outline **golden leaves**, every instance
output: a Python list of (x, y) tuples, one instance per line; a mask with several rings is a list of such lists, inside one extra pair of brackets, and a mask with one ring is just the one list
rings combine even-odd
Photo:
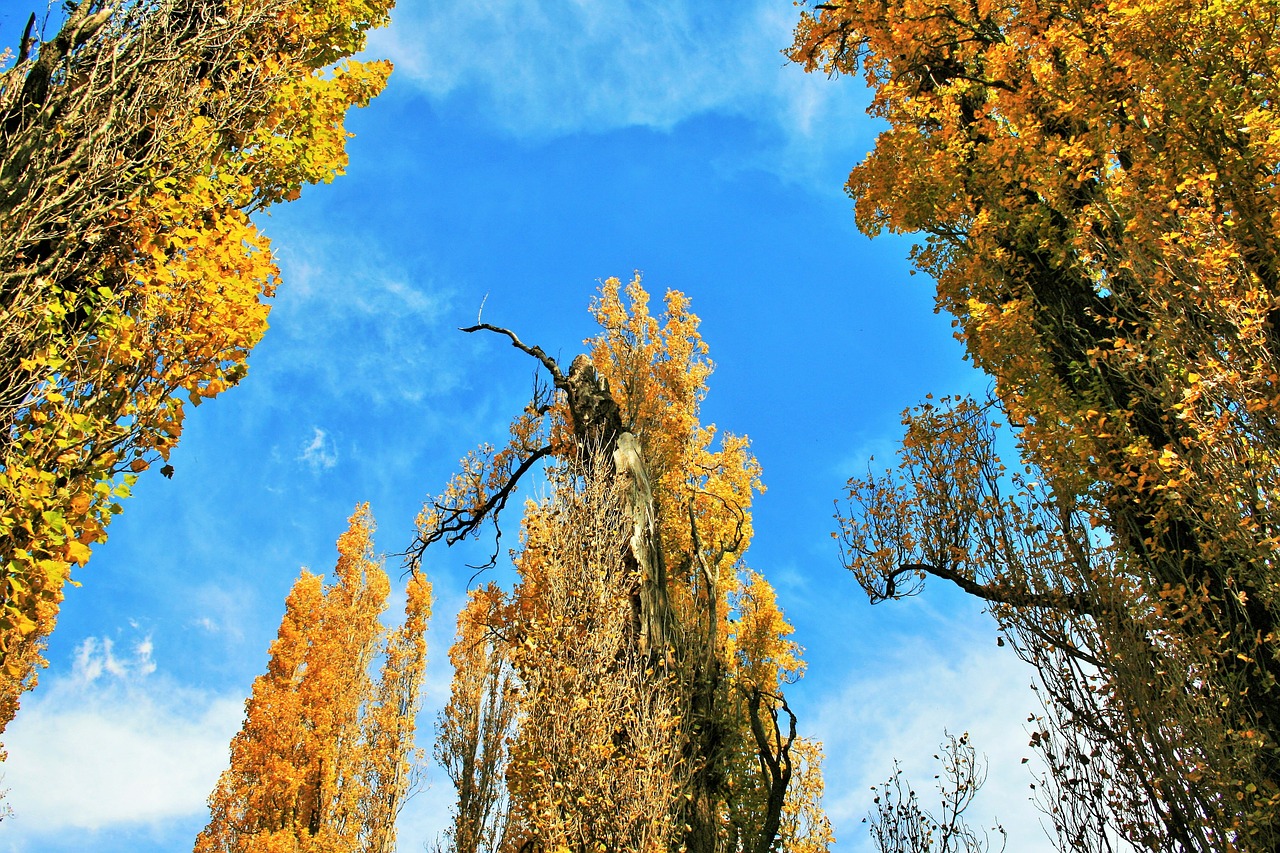
[[(414, 726), (425, 663), (425, 631), (430, 609), (430, 584), (418, 573), (409, 577), (405, 625), (388, 633), (378, 622), (389, 592), (388, 579), (373, 552), (371, 515), (366, 504), (353, 513), (347, 530), (339, 539), (334, 582), (326, 587), (319, 576), (304, 572), (291, 590), (277, 640), (272, 644), (267, 673), (255, 680), (242, 729), (231, 743), (231, 764), (210, 796), (211, 821), (196, 841), (196, 853), (276, 849), (314, 853), (335, 853), (359, 850), (380, 853), (394, 846), (396, 814), (410, 784)], [(375, 684), (368, 670), (381, 657), (381, 676)]]
[[(419, 543), (466, 534), (463, 516), (502, 509), (515, 472), (543, 451), (558, 462), (546, 471), (553, 494), (541, 502), (526, 501), (519, 550), (513, 554), (521, 581), (509, 595), (491, 585), (473, 593), (450, 654), (455, 666), (454, 687), (437, 746), (459, 791), (452, 836), (461, 849), (503, 849), (529, 842), (550, 849), (628, 849), (650, 853), (691, 844), (753, 846), (770, 808), (790, 810), (781, 844), (822, 851), (830, 841), (821, 816), (817, 757), (786, 805), (763, 784), (747, 698), (767, 704), (766, 716), (779, 713), (781, 683), (797, 679), (804, 666), (772, 589), (761, 575), (747, 571), (741, 558), (752, 536), (751, 499), (763, 485), (747, 440), (701, 424), (699, 410), (712, 366), (687, 297), (669, 290), (661, 316), (651, 313), (649, 296), (637, 275), (625, 286), (617, 279), (606, 280), (591, 308), (603, 331), (589, 342), (591, 362), (576, 358), (569, 374), (588, 377), (619, 408), (622, 433), (609, 453), (582, 447), (569, 411), (570, 380), (555, 364), (505, 331), (519, 349), (543, 360), (560, 393), (540, 395), (512, 422), (510, 443), (501, 452), (488, 445), (468, 456), (442, 496), (429, 503), (420, 517)], [(512, 727), (507, 754), (494, 732)]]
[[(861, 229), (925, 232), (912, 258), (937, 279), (939, 305), (954, 314), (970, 357), (995, 378), (995, 392), (1048, 499), (1009, 502), (997, 493), (1015, 479), (983, 470), (995, 454), (959, 452), (988, 437), (924, 410), (912, 413), (901, 476), (850, 481), (858, 518), (841, 520), (850, 564), (877, 598), (912, 593), (915, 566), (1011, 608), (996, 612), (1028, 628), (1028, 650), (1076, 725), (1084, 701), (1100, 721), (1120, 707), (1133, 717), (1122, 726), (1100, 723), (1088, 735), (1135, 780), (1161, 779), (1161, 800), (1203, 810), (1166, 820), (1133, 798), (1125, 830), (1148, 840), (1191, 824), (1216, 839), (1177, 842), (1217, 847), (1246, 830), (1264, 850), (1280, 831), (1264, 811), (1221, 813), (1213, 803), (1235, 801), (1247, 777), (1275, 792), (1275, 748), (1239, 743), (1223, 734), (1223, 707), (1237, 730), (1267, 729), (1278, 743), (1275, 630), (1280, 614), (1275, 568), (1280, 519), (1273, 493), (1280, 472), (1275, 327), (1279, 302), (1276, 163), (1280, 161), (1275, 4), (1154, 0), (1102, 4), (985, 2), (962, 6), (937, 0), (896, 0), (882, 4), (837, 4), (801, 19), (791, 56), (808, 68), (864, 74), (875, 91), (872, 110), (890, 125), (849, 180)], [(1201, 765), (1234, 769), (1181, 788), (1158, 744), (1187, 741), (1192, 730)], [(1094, 624), (1056, 615), (1045, 593), (1095, 589)], [(1081, 643), (1107, 686), (1066, 677), (1056, 651)], [(1160, 592), (1185, 585), (1218, 604), (1174, 610)], [(1078, 531), (1101, 525), (1109, 558), (1096, 565)], [(1165, 679), (1159, 714), (1138, 660)], [(1133, 647), (1122, 636), (1140, 635), (1148, 645)]]
[(737, 619), (731, 637), (735, 669), (733, 676), (735, 682), (774, 693), (780, 691), (784, 683), (795, 683), (802, 675), (806, 666), (801, 657), (802, 648), (788, 637), (794, 633), (794, 627), (787, 622), (777, 604), (775, 592), (763, 576), (747, 569), (732, 600)]
[(673, 676), (656, 672), (645, 656), (636, 653), (631, 599), (636, 582), (624, 562), (629, 531), (625, 500), (604, 459), (597, 457), (595, 467), (559, 479), (552, 500), (534, 509), (518, 564), (522, 581), (513, 593), (509, 620), (494, 628), (519, 683), (519, 725), (512, 739), (507, 781), (511, 791), (513, 834), (538, 836), (546, 845), (566, 844), (575, 849), (665, 850), (674, 831), (670, 806), (685, 779), (678, 685)]
[[(296, 195), (303, 184), (330, 180), (345, 167), (343, 116), (351, 105), (364, 106), (385, 85), (388, 63), (356, 62), (328, 68), (362, 47), (366, 30), (386, 21), (389, 2), (244, 1), (231, 16), (197, 2), (180, 27), (161, 10), (145, 5), (123, 5), (86, 30), (82, 9), (68, 17), (64, 36), (36, 46), (33, 60), (0, 72), (0, 109), (11, 132), (0, 158), (0, 238), (9, 297), (0, 313), (0, 414), (6, 439), (0, 462), (0, 553), (5, 561), (0, 583), (0, 659), (34, 663), (43, 637), (52, 629), (71, 562), (82, 566), (137, 474), (168, 456), (181, 435), (186, 403), (196, 406), (244, 378), (248, 353), (262, 336), (278, 273), (265, 240), (247, 214)], [(27, 675), (0, 685), (0, 728), (9, 721)], [(76, 71), (65, 80), (48, 76), (59, 63)], [(71, 221), (78, 240), (51, 239), (66, 232)]]
[(759, 464), (750, 453), (747, 438), (724, 433), (718, 450), (711, 449), (718, 433), (714, 425), (701, 426), (699, 410), (713, 365), (707, 357), (708, 348), (697, 329), (701, 320), (689, 310), (689, 298), (677, 291), (667, 291), (665, 313), (657, 318), (649, 312), (649, 297), (637, 275), (623, 288), (619, 279), (609, 278), (591, 308), (604, 331), (589, 342), (597, 371), (607, 380), (623, 414), (624, 426), (641, 438), (659, 506), (662, 540), (672, 555), (692, 553), (694, 549), (688, 516), (691, 511), (702, 542), (725, 562), (713, 568), (726, 570), (749, 544), (752, 532), (750, 510), (753, 492), (763, 491)]

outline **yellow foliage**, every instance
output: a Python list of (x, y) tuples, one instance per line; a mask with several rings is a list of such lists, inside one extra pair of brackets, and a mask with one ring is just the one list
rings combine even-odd
[[(405, 624), (388, 633), (378, 621), (389, 591), (388, 580), (372, 550), (373, 522), (366, 505), (358, 507), (339, 543), (334, 583), (324, 586), (321, 577), (304, 571), (286, 599), (286, 611), (264, 675), (255, 680), (242, 729), (231, 743), (231, 762), (210, 797), (211, 821), (195, 842), (196, 853), (242, 853), (283, 850), (311, 853), (390, 853), (394, 848), (396, 815), (412, 781), (413, 735), (425, 660), (425, 630), (430, 611), (430, 584), (416, 572), (408, 581)], [(369, 668), (381, 657), (381, 677), (375, 684)]]
[(761, 687), (771, 692), (779, 692), (785, 683), (794, 683), (802, 676), (805, 666), (799, 645), (787, 638), (794, 633), (794, 628), (786, 621), (776, 602), (776, 593), (762, 576), (747, 569), (734, 603), (739, 621), (731, 639), (737, 666), (734, 676), (744, 684)]
[(540, 845), (578, 850), (632, 850), (654, 853), (668, 849), (676, 832), (671, 807), (686, 776), (678, 688), (672, 677), (655, 674), (644, 657), (634, 654), (631, 593), (635, 581), (624, 568), (623, 557), (628, 534), (623, 497), (602, 459), (597, 466), (560, 478), (553, 499), (531, 511), (518, 564), (522, 580), (513, 593), (513, 621), (498, 627), (505, 636), (521, 638), (503, 649), (519, 682), (518, 713), (506, 777), (511, 794), (508, 838), (537, 838)]
[[(910, 554), (892, 570), (871, 572), (876, 594), (903, 595), (908, 565), (950, 578), (1023, 619), (1035, 649), (1087, 647), (1106, 687), (1060, 682), (1063, 717), (1084, 725), (1083, 696), (1125, 717), (1125, 724), (1099, 723), (1091, 736), (1131, 777), (1102, 786), (1137, 811), (1117, 819), (1132, 842), (1160, 849), (1273, 849), (1280, 834), (1272, 799), (1280, 798), (1280, 570), (1280, 508), (1273, 497), (1280, 478), (1280, 399), (1274, 378), (1280, 354), (1280, 219), (1280, 92), (1277, 0), (1047, 0), (959, 4), (945, 0), (816, 3), (802, 14), (790, 56), (810, 70), (863, 75), (874, 91), (871, 112), (888, 125), (847, 183), (861, 230), (922, 233), (912, 259), (937, 280), (938, 305), (952, 313), (971, 359), (994, 377), (996, 396), (1045, 489), (1009, 519), (1007, 502), (926, 475), (925, 482), (854, 484), (881, 517), (864, 516), (857, 566), (883, 565)], [(1151, 604), (1165, 587), (1192, 590), (1202, 603), (1151, 621)], [(1214, 768), (1194, 779), (1167, 769), (1167, 744), (1199, 744), (1203, 752), (1174, 762)], [(1082, 545), (1082, 517), (1114, 548), (1099, 568), (1088, 548), (1055, 552), (1056, 545)], [(932, 433), (933, 465), (968, 443), (962, 433)], [(1074, 618), (1035, 609), (1051, 600), (1076, 607)], [(1064, 669), (1041, 656), (1037, 664), (1052, 682)], [(1018, 512), (1053, 530), (1023, 533)], [(905, 464), (923, 472), (924, 457), (907, 445)], [(1238, 738), (1237, 731), (1264, 731), (1262, 739)], [(983, 564), (976, 550), (1005, 560)], [(937, 423), (928, 411), (912, 420)]]
[[(465, 851), (509, 849), (529, 841), (548, 849), (755, 849), (772, 792), (750, 723), (749, 698), (755, 696), (773, 716), (784, 707), (780, 688), (804, 671), (799, 651), (767, 581), (741, 561), (752, 535), (751, 499), (763, 486), (747, 440), (701, 424), (699, 411), (712, 367), (687, 296), (669, 290), (662, 316), (652, 315), (639, 275), (625, 286), (615, 277), (605, 281), (591, 309), (603, 331), (588, 342), (590, 363), (620, 416), (622, 434), (607, 454), (580, 447), (563, 370), (550, 370), (560, 393), (536, 399), (512, 422), (510, 443), (500, 452), (488, 445), (468, 456), (443, 495), (423, 508), (416, 557), (430, 542), (473, 534), (476, 518), (502, 510), (515, 475), (540, 458), (550, 458), (551, 500), (526, 503), (516, 564), (521, 581), (508, 596), (491, 586), (473, 596), (454, 647), (455, 686), (437, 747), (447, 757), (460, 795), (453, 836)], [(477, 721), (500, 706), (479, 689), (506, 665), (516, 686), (505, 699), (515, 707), (509, 755), (482, 745)], [(775, 807), (820, 824), (820, 775), (816, 756), (786, 802), (775, 796)], [(655, 648), (646, 614), (658, 612), (669, 601), (674, 624)], [(819, 833), (799, 829), (796, 817), (780, 835), (783, 844), (814, 838), (807, 850), (825, 849)], [(507, 761), (505, 793), (482, 785)], [(542, 352), (511, 338), (535, 358)], [(793, 743), (780, 734), (774, 749)]]
[[(0, 634), (0, 730), (12, 717), (20, 692), (34, 683), (39, 648), (53, 627), (71, 564), (83, 565), (139, 472), (168, 457), (181, 434), (186, 406), (215, 396), (244, 378), (247, 355), (263, 334), (278, 275), (267, 243), (247, 214), (296, 194), (305, 183), (330, 180), (345, 167), (343, 116), (349, 107), (365, 105), (385, 84), (387, 63), (336, 62), (361, 48), (367, 28), (386, 22), (389, 1), (340, 2), (240, 0), (217, 10), (191, 7), (188, 22), (175, 22), (160, 8), (133, 3), (96, 15), (86, 0), (73, 8), (63, 30), (76, 35), (37, 44), (32, 57), (0, 73), (0, 112), (11, 129), (0, 162), (0, 236), (8, 294), (0, 315)], [(64, 80), (51, 74), (57, 62), (75, 71)], [(62, 237), (74, 221), (76, 239)]]
[(749, 545), (752, 533), (750, 508), (753, 492), (763, 491), (759, 464), (749, 452), (747, 439), (727, 433), (721, 436), (719, 450), (711, 449), (718, 433), (714, 425), (701, 425), (699, 413), (713, 364), (706, 356), (708, 349), (698, 330), (700, 319), (689, 311), (689, 298), (677, 291), (667, 291), (665, 312), (660, 318), (650, 315), (647, 295), (637, 274), (624, 289), (617, 277), (606, 280), (591, 308), (603, 332), (588, 342), (597, 372), (607, 380), (623, 414), (624, 425), (641, 439), (660, 509), (663, 545), (673, 554), (692, 552), (690, 512), (704, 546), (724, 549), (721, 563), (712, 570), (728, 570), (737, 556)]

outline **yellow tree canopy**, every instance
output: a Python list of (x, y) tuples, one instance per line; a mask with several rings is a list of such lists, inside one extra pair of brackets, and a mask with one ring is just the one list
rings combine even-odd
[(346, 59), (363, 46), (366, 30), (386, 22), (391, 0), (253, 0), (102, 4), (80, 0), (49, 40), (26, 38), (16, 62), (0, 73), (0, 122), (6, 130), (0, 157), (0, 385), (0, 729), (13, 717), (21, 691), (33, 685), (43, 639), (51, 632), (72, 565), (84, 565), (137, 473), (168, 456), (181, 433), (186, 407), (219, 394), (245, 376), (247, 355), (265, 331), (268, 303), (279, 278), (266, 239), (249, 218), (249, 213), (297, 196), (302, 185), (331, 180), (346, 167), (344, 113), (365, 104), (384, 86), (390, 64)]
[[(388, 579), (373, 551), (373, 521), (366, 505), (357, 508), (338, 544), (339, 558), (331, 585), (305, 570), (290, 592), (277, 640), (271, 646), (267, 672), (255, 680), (242, 729), (231, 742), (231, 762), (210, 797), (211, 821), (196, 841), (195, 853), (349, 853), (389, 853), (394, 849), (396, 816), (412, 781), (413, 738), (419, 693), (425, 665), (425, 633), (430, 612), (430, 584), (415, 572), (408, 581), (405, 623), (390, 633), (378, 622), (389, 592)], [(377, 681), (370, 675), (375, 662), (382, 665)]]

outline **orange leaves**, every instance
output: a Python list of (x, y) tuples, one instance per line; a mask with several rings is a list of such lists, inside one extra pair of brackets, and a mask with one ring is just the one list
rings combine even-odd
[[(875, 598), (910, 594), (918, 570), (946, 578), (997, 605), (996, 614), (1025, 630), (1023, 652), (1035, 662), (1071, 736), (1092, 739), (1114, 779), (1159, 780), (1155, 804), (1109, 792), (1105, 800), (1133, 811), (1114, 817), (1122, 831), (1152, 847), (1218, 847), (1249, 835), (1246, 849), (1270, 849), (1280, 835), (1273, 813), (1219, 809), (1251, 785), (1275, 793), (1280, 695), (1274, 627), (1280, 619), (1275, 571), (1280, 510), (1272, 496), (1280, 476), (1277, 371), (1278, 148), (1276, 2), (1153, 0), (1099, 4), (1062, 2), (954, 4), (933, 0), (892, 0), (883, 4), (841, 3), (801, 19), (791, 57), (811, 68), (864, 73), (875, 90), (872, 111), (890, 123), (871, 154), (849, 177), (861, 229), (925, 232), (912, 258), (937, 279), (938, 304), (954, 314), (970, 357), (995, 378), (995, 392), (1042, 487), (990, 470), (994, 453), (963, 451), (994, 438), (925, 410), (912, 415), (900, 476), (850, 481), (856, 511), (841, 523), (849, 562)], [(1202, 751), (1178, 761), (1231, 770), (1187, 781), (1167, 766), (1166, 744), (1192, 742)], [(1201, 589), (1205, 606), (1173, 609), (1161, 590)], [(1116, 789), (1083, 764), (1050, 755), (1058, 770)], [(1098, 677), (1075, 676), (1059, 649), (1079, 649)], [(1223, 727), (1269, 733), (1269, 748), (1225, 737)], [(998, 493), (1009, 487), (1026, 494), (1012, 502)]]
[(788, 638), (795, 630), (785, 619), (776, 602), (776, 593), (764, 578), (755, 572), (747, 570), (734, 597), (737, 622), (732, 638), (733, 655), (736, 665), (734, 680), (742, 685), (758, 688), (773, 693), (780, 691), (783, 684), (797, 682), (805, 670), (800, 646)]
[[(389, 591), (388, 580), (372, 550), (373, 523), (367, 506), (358, 507), (339, 543), (334, 583), (324, 586), (321, 577), (304, 572), (291, 590), (277, 641), (272, 644), (267, 673), (255, 681), (243, 728), (231, 744), (231, 764), (210, 796), (211, 821), (196, 841), (196, 853), (275, 849), (321, 853), (358, 850), (381, 853), (394, 847), (394, 819), (409, 784), (414, 725), (425, 658), (425, 630), (430, 608), (430, 585), (417, 573), (408, 582), (405, 626), (387, 634), (378, 621)], [(370, 677), (370, 666), (381, 656), (383, 674), (376, 685)]]
[[(784, 803), (785, 773), (761, 779), (762, 761), (779, 768), (794, 738), (757, 739), (752, 725), (785, 709), (779, 688), (803, 671), (799, 649), (764, 577), (746, 570), (742, 558), (752, 534), (751, 501), (761, 474), (745, 437), (723, 434), (698, 419), (711, 365), (687, 297), (672, 290), (662, 316), (654, 316), (638, 275), (625, 288), (616, 278), (606, 281), (591, 308), (603, 330), (566, 372), (543, 352), (497, 326), (473, 327), (503, 334), (550, 372), (555, 392), (539, 394), (512, 423), (510, 443), (500, 452), (487, 445), (467, 458), (443, 495), (423, 508), (416, 556), (435, 539), (455, 540), (476, 530), (474, 521), (503, 509), (516, 479), (543, 457), (553, 495), (542, 502), (526, 502), (516, 566), (521, 581), (509, 595), (491, 586), (475, 592), (461, 619), (453, 651), (455, 682), (437, 746), (459, 791), (452, 837), (460, 850), (507, 849), (529, 844), (548, 850), (764, 849), (774, 844), (781, 813), (790, 809), (781, 844), (824, 851), (830, 838), (820, 811), (815, 752), (801, 790)], [(508, 755), (492, 728), (513, 727)], [(506, 788), (494, 780), (504, 766)]]
[[(1156, 364), (1182, 374), (1192, 362), (1221, 356), (1243, 377), (1262, 369), (1267, 346), (1256, 337), (1260, 315), (1256, 298), (1268, 276), (1243, 259), (1273, 254), (1258, 199), (1271, 196), (1271, 181), (1255, 168), (1275, 161), (1276, 150), (1252, 135), (1252, 122), (1274, 125), (1274, 80), (1242, 73), (1243, 67), (1270, 67), (1272, 39), (1237, 37), (1257, 29), (1257, 21), (1226, 4), (1208, 7), (1169, 0), (1160, 3), (1081, 8), (1060, 16), (1061, 3), (1024, 5), (982, 4), (962, 10), (929, 2), (902, 2), (876, 7), (847, 3), (801, 20), (792, 56), (810, 66), (853, 72), (860, 61), (876, 90), (875, 108), (892, 126), (850, 181), (863, 229), (924, 230), (931, 238), (916, 259), (939, 279), (939, 301), (961, 318), (963, 339), (978, 363), (996, 375), (1002, 399), (1049, 408), (1067, 403), (1054, 386), (1065, 382), (1077, 396), (1100, 381), (1084, 376), (1061, 379), (1066, 370), (1084, 371), (1084, 351), (1062, 352), (1064, 340), (1117, 334), (1143, 347), (1109, 352), (1105, 369), (1142, 374)], [(1027, 439), (1051, 470), (1077, 468), (1069, 442), (1048, 420), (1023, 411), (1018, 421), (1036, 420)], [(1223, 120), (1235, 108), (1249, 117), (1246, 137)], [(1167, 408), (1181, 391), (1176, 382), (1156, 389)], [(1244, 410), (1260, 410), (1254, 394), (1241, 387)], [(1205, 139), (1220, 140), (1223, 153), (1210, 154)], [(1227, 404), (1220, 398), (1211, 404), (1219, 415)], [(1098, 336), (1093, 323), (1113, 327)]]

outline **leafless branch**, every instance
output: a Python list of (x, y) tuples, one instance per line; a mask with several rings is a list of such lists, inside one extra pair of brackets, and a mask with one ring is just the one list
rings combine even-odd
[(541, 347), (528, 345), (521, 341), (514, 332), (506, 328), (497, 326), (487, 323), (480, 323), (459, 330), (468, 333), (473, 333), (479, 331), (488, 331), (508, 337), (515, 348), (537, 359), (546, 368), (553, 378), (556, 388), (568, 391), (568, 380), (556, 362)]
[[(477, 507), (460, 507), (434, 502), (433, 506), (440, 514), (440, 521), (425, 532), (420, 532), (415, 541), (405, 554), (408, 563), (412, 566), (418, 566), (426, 549), (435, 542), (444, 540), (446, 545), (450, 546), (474, 534), (487, 518), (497, 523), (498, 518), (522, 477), (540, 460), (551, 454), (552, 446), (546, 445), (534, 451), (517, 466), (498, 489)], [(498, 554), (496, 550), (487, 567), (495, 565)]]
[[(782, 696), (769, 693), (758, 687), (752, 687), (748, 693), (748, 707), (751, 730), (757, 746), (757, 756), (768, 793), (762, 828), (753, 853), (770, 853), (779, 830), (786, 791), (791, 779), (793, 769), (791, 748), (796, 738), (797, 719)], [(789, 718), (787, 735), (782, 735), (778, 715), (779, 709), (785, 711)], [(771, 725), (767, 731), (761, 712), (763, 706)]]

